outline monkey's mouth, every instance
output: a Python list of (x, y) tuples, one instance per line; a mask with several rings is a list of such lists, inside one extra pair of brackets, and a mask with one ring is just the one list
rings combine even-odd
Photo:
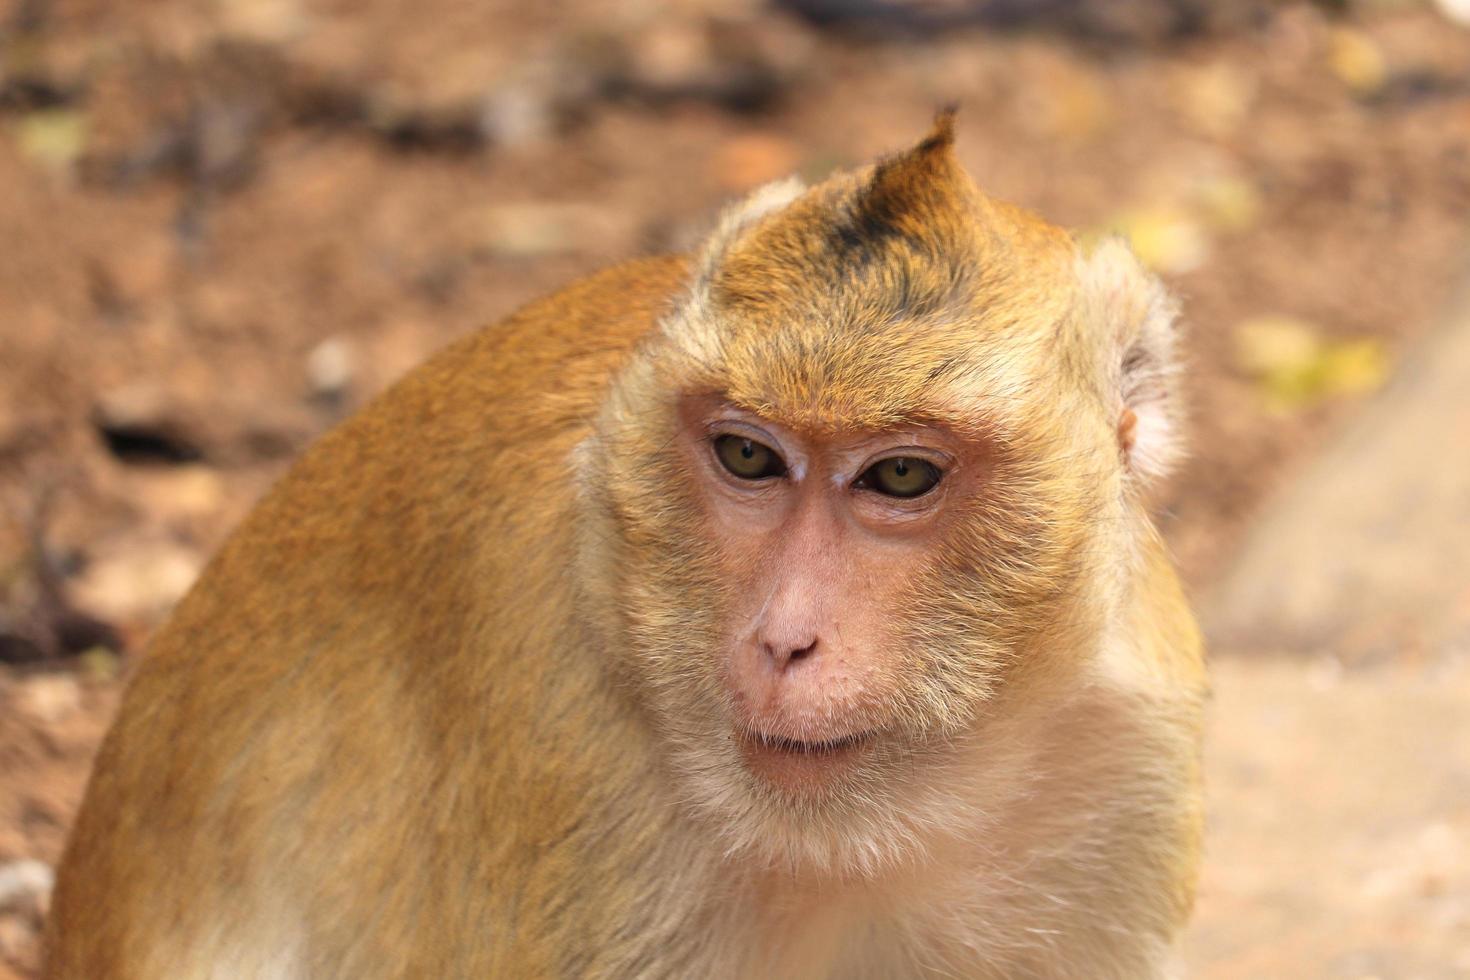
[(833, 756), (858, 746), (873, 736), (874, 732), (861, 732), (828, 740), (802, 740), (756, 733), (752, 737), (762, 749), (780, 754), (800, 756)]
[(746, 729), (735, 738), (741, 757), (751, 774), (773, 788), (799, 796), (825, 792), (858, 769), (879, 739), (879, 730), (871, 729), (827, 739), (798, 739)]
[(874, 729), (828, 738), (796, 738), (746, 730), (737, 740), (746, 765), (757, 775), (792, 789), (822, 784), (855, 765), (879, 735)]
[(824, 791), (858, 766), (878, 737), (878, 731), (868, 730), (826, 739), (803, 739), (771, 735), (755, 731), (744, 732), (737, 740), (745, 765), (753, 774), (769, 784), (785, 792), (800, 795)]

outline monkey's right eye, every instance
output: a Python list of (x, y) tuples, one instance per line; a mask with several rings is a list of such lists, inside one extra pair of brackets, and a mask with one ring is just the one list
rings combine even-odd
[(758, 480), (785, 475), (786, 467), (779, 455), (769, 447), (746, 437), (726, 434), (715, 438), (714, 447), (717, 457), (724, 468), (733, 475), (744, 480)]

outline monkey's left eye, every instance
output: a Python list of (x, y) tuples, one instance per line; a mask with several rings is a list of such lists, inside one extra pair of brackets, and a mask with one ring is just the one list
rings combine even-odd
[(942, 470), (925, 460), (912, 457), (890, 457), (876, 463), (865, 471), (859, 478), (856, 485), (895, 498), (914, 498), (929, 492), (938, 484), (942, 476)]
[(723, 467), (733, 475), (745, 480), (757, 480), (784, 475), (786, 471), (785, 463), (773, 449), (751, 439), (736, 435), (722, 435), (713, 440), (716, 454)]

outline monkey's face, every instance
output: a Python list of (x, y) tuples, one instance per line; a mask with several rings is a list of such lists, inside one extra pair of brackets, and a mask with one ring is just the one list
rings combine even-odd
[(1000, 771), (985, 760), (1023, 756), (1012, 721), (1079, 681), (1100, 647), (1137, 524), (1127, 503), (1126, 467), (1136, 428), (1157, 425), (1140, 396), (1154, 380), (1133, 342), (1143, 323), (1169, 320), (1161, 293), (1123, 252), (1087, 263), (1064, 232), (980, 198), (941, 145), (930, 140), (889, 164), (800, 193), (760, 197), (729, 219), (707, 246), (688, 293), (618, 377), (579, 465), (593, 520), (584, 541), (601, 557), (593, 584), (622, 633), (613, 650), (654, 724), (689, 799), (735, 848), (792, 864), (859, 870), (889, 863), (940, 834), (972, 835), (980, 815), (956, 802), (1000, 796)]
[[(965, 400), (976, 389), (1006, 391), (1002, 377), (981, 375), (971, 334), (948, 323), (898, 319), (863, 339), (836, 336), (843, 357), (828, 356), (794, 329), (725, 337), (726, 363), (760, 361), (743, 341), (778, 351), (808, 349), (827, 374), (795, 381), (786, 356), (762, 372), (696, 376), (674, 352), (655, 350), (625, 380), (582, 467), (607, 523), (596, 531), (613, 586), (612, 605), (625, 633), (614, 649), (691, 799), (735, 847), (783, 863), (850, 869), (892, 863), (947, 821), (955, 834), (972, 825), (976, 815), (946, 802), (968, 797), (956, 780), (976, 778), (973, 754), (998, 732), (1037, 681), (1077, 669), (1075, 633), (1092, 625), (1095, 609), (1084, 603), (1104, 522), (1090, 515), (1116, 495), (1119, 465), (1105, 425), (1072, 402), (1037, 364), (1025, 364), (1031, 396)], [(958, 384), (931, 380), (945, 363), (955, 367)], [(911, 353), (928, 347), (934, 358), (920, 362)], [(1068, 424), (1048, 422), (1059, 406)]]
[[(927, 684), (938, 681), (934, 664), (924, 679), (924, 648), (934, 626), (915, 615), (927, 582), (937, 576), (940, 556), (986, 473), (986, 445), (938, 426), (912, 425), (887, 429), (800, 430), (746, 410), (715, 394), (680, 399), (678, 432), (679, 466), (687, 478), (721, 582), (712, 668), (729, 745), (746, 769), (772, 788), (795, 798), (822, 797), (869, 761), (951, 721)], [(974, 689), (990, 686), (989, 671), (972, 671), (958, 682)]]
[(1089, 624), (1092, 611), (1076, 602), (1096, 544), (1077, 508), (1095, 505), (1077, 482), (1048, 479), (1038, 459), (1076, 459), (1054, 440), (1027, 441), (996, 428), (936, 418), (889, 425), (813, 424), (793, 412), (758, 411), (719, 390), (674, 393), (658, 425), (632, 415), (597, 448), (606, 466), (599, 491), (609, 506), (600, 539), (612, 542), (617, 614), (627, 633), (615, 648), (687, 791), (737, 850), (756, 850), (781, 863), (848, 868), (892, 863), (947, 817), (960, 829), (975, 816), (944, 805), (976, 769), (963, 761), (1004, 725), (1022, 692), (1055, 673), (1077, 668), (1050, 649), (1075, 650), (1068, 634)]

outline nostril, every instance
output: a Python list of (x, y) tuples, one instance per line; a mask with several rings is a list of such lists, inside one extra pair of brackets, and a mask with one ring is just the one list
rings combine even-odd
[(783, 669), (793, 662), (805, 659), (815, 654), (818, 645), (818, 641), (814, 640), (809, 643), (799, 647), (789, 643), (783, 644), (777, 644), (765, 643), (764, 648), (767, 656), (777, 669)]

